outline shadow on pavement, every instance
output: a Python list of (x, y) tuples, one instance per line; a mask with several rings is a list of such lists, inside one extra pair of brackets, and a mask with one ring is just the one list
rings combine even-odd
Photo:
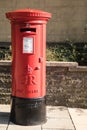
[(10, 116), (10, 113), (8, 112), (0, 112), (0, 124), (7, 124), (9, 120)]

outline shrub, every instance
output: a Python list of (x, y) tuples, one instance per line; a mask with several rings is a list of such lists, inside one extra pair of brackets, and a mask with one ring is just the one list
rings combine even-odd
[(54, 60), (59, 61), (67, 61), (71, 62), (69, 61), (74, 62), (78, 62), (80, 66), (81, 65), (87, 65), (87, 43), (73, 43), (69, 42), (67, 43), (48, 43), (47, 46), (47, 60), (49, 61), (51, 60), (56, 61)]

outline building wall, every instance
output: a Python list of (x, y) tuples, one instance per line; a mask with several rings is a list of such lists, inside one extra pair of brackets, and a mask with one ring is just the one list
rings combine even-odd
[(80, 42), (86, 42), (87, 40), (87, 4), (87, 0), (0, 0), (0, 41), (4, 41), (6, 42), (11, 41), (11, 33), (10, 22), (6, 19), (5, 14), (6, 12), (11, 11), (17, 9), (27, 8), (31, 8), (40, 9), (52, 13), (52, 19), (48, 22), (47, 29), (47, 41), (50, 42), (63, 42), (67, 41)]

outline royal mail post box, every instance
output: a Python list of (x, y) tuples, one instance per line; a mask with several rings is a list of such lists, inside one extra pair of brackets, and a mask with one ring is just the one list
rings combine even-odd
[(34, 125), (44, 123), (46, 120), (46, 110), (45, 103), (46, 89), (45, 85), (46, 75), (46, 58), (45, 54), (46, 44), (46, 25), (47, 21), (51, 18), (51, 14), (49, 13), (38, 10), (25, 9), (23, 10), (19, 10), (11, 12), (6, 13), (6, 17), (11, 21), (11, 27), (12, 47), (12, 100), (11, 117), (11, 121), (17, 124), (24, 125)]

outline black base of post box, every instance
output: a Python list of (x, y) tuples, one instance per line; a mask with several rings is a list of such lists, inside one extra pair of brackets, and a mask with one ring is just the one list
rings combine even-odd
[(46, 122), (46, 102), (45, 97), (34, 99), (28, 99), (24, 98), (12, 97), (12, 103), (11, 112), (10, 121), (16, 124), (28, 126), (26, 125), (37, 125), (42, 124)]

